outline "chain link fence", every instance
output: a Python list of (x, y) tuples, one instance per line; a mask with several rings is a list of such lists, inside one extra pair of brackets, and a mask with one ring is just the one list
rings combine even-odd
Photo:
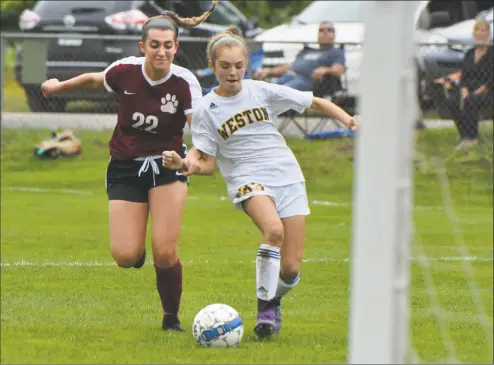
[[(115, 61), (124, 57), (141, 55), (138, 45), (139, 36), (120, 36), (98, 35), (2, 33), (2, 72), (2, 112), (13, 113), (24, 113), (22, 118), (35, 120), (42, 113), (63, 113), (100, 115), (116, 113), (118, 101), (115, 95), (103, 89), (66, 92), (50, 99), (43, 98), (39, 85), (48, 78), (65, 80), (86, 72), (99, 72)], [(461, 68), (465, 52), (473, 45), (464, 43), (448, 44), (422, 44), (417, 46), (416, 66), (417, 98), (422, 114), (421, 120), (450, 120), (455, 120), (460, 134), (475, 135), (477, 121), (492, 118), (492, 58), (483, 60), (475, 73), (478, 84), (484, 80), (488, 91), (479, 98), (472, 89), (468, 98), (459, 98), (460, 90)], [(317, 96), (330, 97), (350, 113), (357, 113), (358, 87), (363, 45), (359, 43), (335, 44), (344, 50), (346, 59), (345, 72), (339, 81), (329, 77), (313, 81), (313, 90)], [(256, 70), (293, 62), (300, 51), (306, 47), (318, 47), (294, 42), (281, 41), (274, 43), (248, 43), (251, 50), (251, 62), (247, 78)], [(206, 49), (208, 38), (181, 37), (179, 51), (174, 62), (189, 69), (195, 73), (205, 91), (215, 85), (216, 79), (207, 68)], [(306, 135), (316, 127), (321, 128), (320, 117), (310, 114), (291, 116), (300, 122), (297, 129)], [(378, 84), (375, 92), (379, 92)]]
[[(114, 113), (118, 104), (115, 95), (109, 94), (102, 88), (98, 90), (82, 90), (66, 92), (49, 99), (44, 98), (41, 94), (40, 84), (47, 79), (56, 78), (62, 81), (87, 72), (98, 72), (102, 71), (113, 62), (125, 57), (134, 56), (141, 56), (138, 44), (140, 37), (130, 36), (47, 34), (6, 33), (2, 35), (4, 50), (4, 87), (5, 101), (2, 110), (9, 112), (77, 112)], [(175, 58), (175, 63), (195, 71), (204, 70), (207, 66), (205, 51), (206, 39), (184, 38), (180, 40), (181, 47)], [(214, 82), (210, 76), (203, 76), (200, 82), (206, 87)]]

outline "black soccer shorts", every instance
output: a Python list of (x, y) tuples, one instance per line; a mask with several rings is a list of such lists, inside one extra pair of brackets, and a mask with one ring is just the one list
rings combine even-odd
[[(184, 176), (177, 171), (168, 169), (162, 166), (162, 156), (152, 156), (136, 160), (121, 160), (111, 157), (108, 166), (106, 174), (106, 189), (109, 200), (121, 200), (133, 202), (147, 203), (149, 201), (148, 196), (148, 191), (154, 187), (181, 181), (188, 184), (189, 180), (188, 177)], [(182, 157), (185, 156), (185, 149)]]

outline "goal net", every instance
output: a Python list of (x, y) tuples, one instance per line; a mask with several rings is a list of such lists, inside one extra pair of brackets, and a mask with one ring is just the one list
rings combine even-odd
[(416, 57), (419, 45), (415, 43), (414, 14), (419, 2), (397, 1), (392, 2), (370, 1), (364, 5), (365, 32), (363, 57), (361, 68), (359, 107), (362, 125), (357, 137), (355, 161), (348, 363), (493, 363), (493, 296), (492, 121), (479, 123), (479, 134), (476, 141), (455, 147), (459, 133), (453, 121), (435, 116), (433, 111), (425, 114), (425, 129), (416, 129), (416, 121), (420, 118), (417, 98)]

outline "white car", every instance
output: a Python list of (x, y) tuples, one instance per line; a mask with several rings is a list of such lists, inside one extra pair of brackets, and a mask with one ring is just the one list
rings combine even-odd
[[(490, 33), (491, 41), (494, 37), (493, 17), (494, 11), (494, 7), (478, 14), (475, 19), (470, 19), (460, 22), (448, 27), (443, 28), (439, 28), (436, 30), (438, 34), (443, 36), (452, 42), (473, 42), (473, 38), (472, 33), (474, 25), (478, 18), (487, 21), (490, 25)], [(455, 45), (457, 49), (464, 49), (465, 47), (459, 47), (459, 45)], [(466, 45), (466, 48), (470, 47)]]
[[(298, 52), (306, 45), (317, 47), (317, 36), (319, 23), (326, 21), (332, 22), (335, 28), (335, 43), (340, 44), (345, 43), (346, 69), (345, 76), (349, 97), (355, 97), (357, 93), (356, 89), (359, 76), (360, 65), (362, 54), (360, 45), (364, 36), (363, 12), (362, 10), (364, 1), (315, 1), (293, 18), (291, 24), (284, 24), (265, 31), (256, 37), (255, 41), (262, 43), (265, 55), (263, 65), (269, 67), (293, 62)], [(430, 1), (420, 1), (414, 16), (416, 25), (416, 41), (421, 44), (427, 43), (439, 48), (446, 47), (447, 39), (429, 29), (438, 25), (446, 25), (445, 22), (449, 21), (449, 16), (443, 10), (434, 14), (429, 11)], [(270, 56), (281, 51), (283, 55)], [(463, 3), (459, 1), (457, 6), (461, 7)], [(434, 7), (438, 7), (439, 2), (435, 2)]]

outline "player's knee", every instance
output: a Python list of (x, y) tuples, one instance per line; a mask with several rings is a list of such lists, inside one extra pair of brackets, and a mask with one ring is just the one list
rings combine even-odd
[(142, 250), (136, 249), (128, 249), (124, 250), (112, 250), (112, 256), (115, 261), (119, 267), (125, 268), (129, 268), (134, 266), (141, 258), (143, 254)]
[(273, 223), (268, 226), (269, 228), (264, 229), (264, 236), (263, 234), (264, 242), (266, 243), (273, 246), (279, 247), (282, 245), (284, 234), (284, 230), (283, 225), (280, 220), (279, 222)]
[(153, 251), (154, 261), (155, 265), (161, 268), (167, 268), (173, 266), (177, 262), (178, 258), (177, 240), (164, 240), (159, 242), (155, 242)]

